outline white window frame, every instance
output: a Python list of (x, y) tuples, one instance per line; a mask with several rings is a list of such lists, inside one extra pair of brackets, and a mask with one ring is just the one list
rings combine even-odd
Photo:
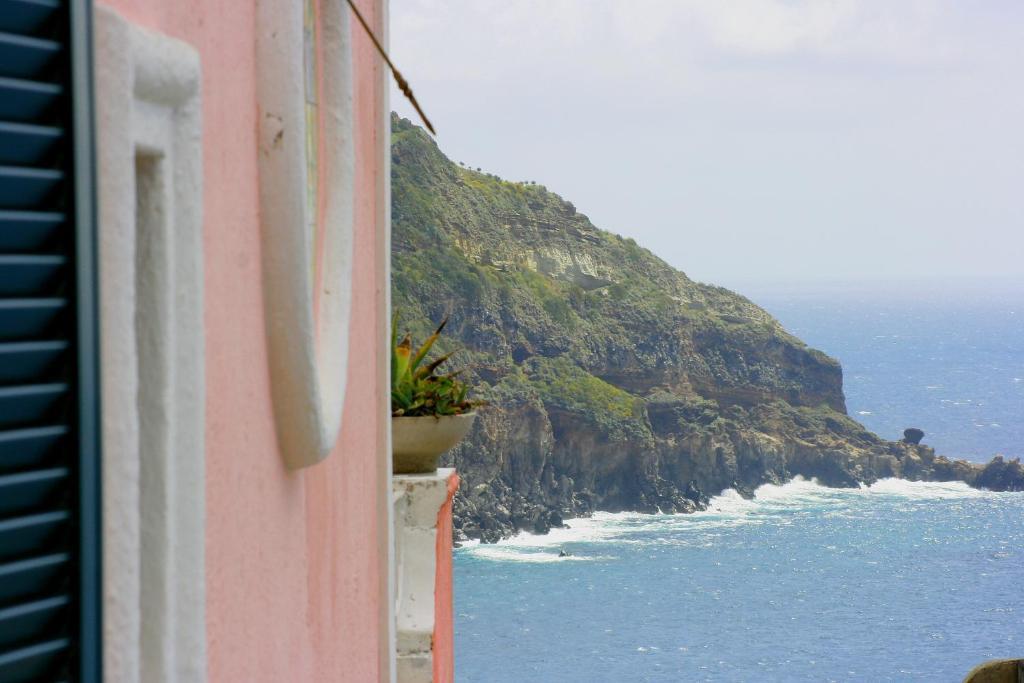
[[(205, 564), (205, 390), (204, 357), (200, 63), (197, 51), (185, 43), (134, 25), (108, 9), (97, 5), (94, 16), (99, 229), (103, 469), (104, 667), (107, 681), (206, 681)], [(140, 157), (152, 171), (144, 187), (137, 187)], [(143, 192), (145, 201), (137, 203), (137, 192)]]

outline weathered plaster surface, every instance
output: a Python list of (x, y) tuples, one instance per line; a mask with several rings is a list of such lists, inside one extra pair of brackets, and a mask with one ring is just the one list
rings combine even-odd
[[(256, 5), (252, 0), (110, 0), (105, 2), (131, 21), (182, 40), (197, 50), (201, 64), (205, 359), (206, 363), (206, 631), (208, 675), (211, 681), (373, 681), (390, 679), (390, 604), (387, 579), (390, 498), (386, 377), (387, 271), (389, 252), (385, 229), (387, 118), (385, 74), (367, 37), (352, 30), (355, 137), (354, 225), (351, 320), (348, 341), (347, 386), (360, 388), (347, 394), (339, 440), (327, 461), (297, 473), (287, 471), (278, 447), (272, 406), (262, 287), (255, 59)], [(362, 0), (359, 5), (370, 24), (381, 30), (382, 0)]]

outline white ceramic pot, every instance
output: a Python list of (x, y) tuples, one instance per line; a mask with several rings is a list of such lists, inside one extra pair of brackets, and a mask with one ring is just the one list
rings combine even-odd
[(475, 411), (461, 415), (443, 416), (392, 417), (392, 433), (393, 473), (398, 474), (430, 473), (436, 470), (439, 457), (460, 442), (468, 432), (476, 417)]

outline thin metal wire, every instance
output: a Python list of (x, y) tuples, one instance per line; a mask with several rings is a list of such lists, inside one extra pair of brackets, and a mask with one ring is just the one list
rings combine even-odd
[(378, 51), (392, 72), (398, 87), (410, 102), (431, 134), (437, 135), (431, 123), (424, 113), (416, 99), (408, 83), (393, 63), (355, 4), (354, 0), (347, 0), (348, 4)]

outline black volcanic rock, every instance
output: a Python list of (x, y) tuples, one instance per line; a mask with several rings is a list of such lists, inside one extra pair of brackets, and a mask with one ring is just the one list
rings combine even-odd
[(921, 429), (911, 427), (904, 430), (904, 436), (903, 441), (910, 444), (916, 445), (920, 444), (925, 434)]
[(1024, 469), (1019, 458), (1007, 461), (1001, 456), (996, 456), (989, 464), (984, 467), (973, 482), (975, 486), (995, 491), (1024, 491)]

